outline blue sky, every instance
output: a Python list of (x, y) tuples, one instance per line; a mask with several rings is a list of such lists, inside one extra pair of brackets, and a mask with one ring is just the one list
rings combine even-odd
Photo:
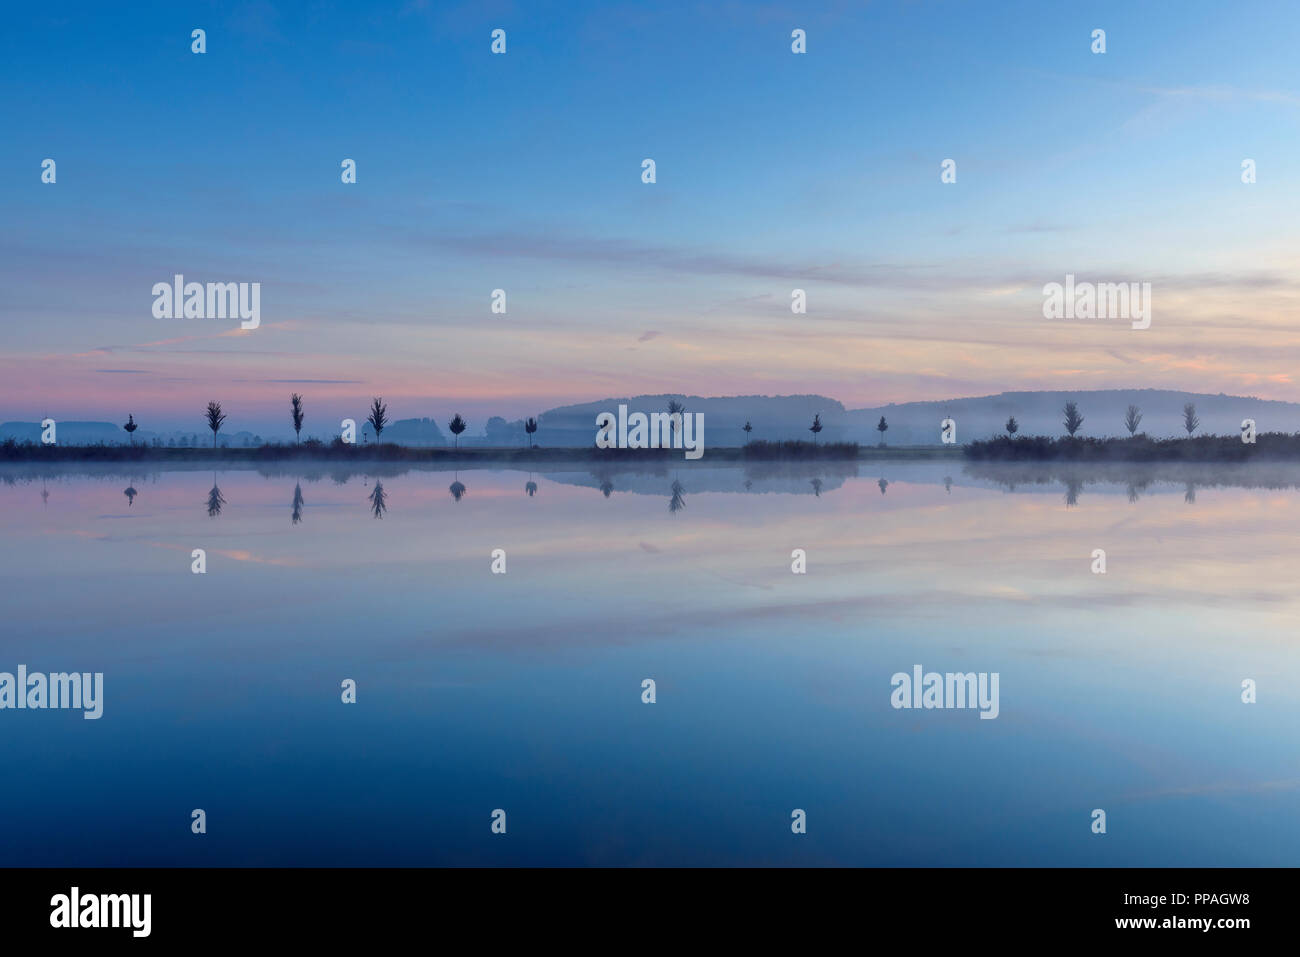
[[(251, 422), (298, 380), (330, 415), (384, 393), (398, 415), (525, 415), (557, 403), (643, 391), (706, 394), (822, 392), (854, 405), (1034, 388), (1170, 387), (1300, 399), (1288, 369), (1295, 352), (1294, 183), (1300, 180), (1294, 52), (1300, 20), (1293, 4), (1132, 3), (612, 4), (428, 4), (152, 4), (123, 9), (60, 3), (14, 11), (0, 45), (0, 96), (7, 130), (0, 156), (4, 254), (0, 259), (0, 419), (116, 417), (129, 406), (163, 425), (214, 397)], [(1099, 281), (1152, 281), (1154, 325), (1139, 334), (1123, 323), (1050, 324), (1041, 317), (1042, 285), (1070, 272)], [(154, 319), (150, 287), (179, 272), (196, 281), (261, 281), (263, 327), (246, 334), (219, 321)], [(790, 315), (791, 289), (808, 290), (808, 316)], [(507, 317), (488, 312), (493, 288), (508, 291)], [(491, 29), (507, 30), (507, 54), (489, 53)], [(807, 30), (808, 54), (791, 54), (790, 31)], [(190, 30), (207, 30), (207, 54), (190, 53)], [(1258, 183), (1240, 183), (1242, 158), (1257, 160)], [(956, 159), (958, 183), (940, 184), (939, 164)], [(340, 183), (342, 159), (357, 160), (358, 183)], [(57, 160), (57, 184), (40, 183), (43, 158)], [(656, 159), (658, 183), (640, 182), (644, 157)], [(1090, 52), (1092, 29), (1106, 29), (1107, 53)]]

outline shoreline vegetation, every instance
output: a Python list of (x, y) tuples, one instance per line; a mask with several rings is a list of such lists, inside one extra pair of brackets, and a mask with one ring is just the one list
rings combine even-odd
[(869, 447), (851, 443), (774, 442), (754, 441), (745, 446), (708, 448), (701, 459), (685, 460), (682, 449), (608, 449), (569, 447), (546, 448), (472, 447), (468, 448), (404, 446), (392, 443), (347, 444), (336, 438), (331, 444), (309, 439), (299, 444), (266, 443), (252, 447), (164, 447), (155, 445), (65, 444), (46, 445), (9, 439), (0, 444), (0, 461), (67, 463), (106, 462), (145, 462), (156, 464), (216, 463), (249, 465), (292, 461), (421, 463), (466, 465), (481, 464), (529, 465), (537, 463), (574, 462), (607, 464), (657, 463), (699, 467), (718, 462), (845, 461), (879, 458), (904, 459), (959, 458), (962, 450), (957, 446)]
[(1057, 438), (1041, 436), (1000, 436), (991, 439), (974, 441), (963, 447), (967, 460), (978, 462), (1046, 462), (1123, 463), (1187, 462), (1192, 463), (1236, 463), (1278, 461), (1300, 461), (1300, 434), (1259, 433), (1253, 443), (1244, 442), (1240, 436), (1201, 435), (1184, 438), (1152, 438), (1144, 434), (1123, 438), (1098, 438), (1071, 436)]
[(198, 464), (256, 465), (273, 462), (380, 462), (464, 465), (489, 464), (523, 465), (564, 462), (635, 463), (664, 463), (701, 467), (713, 463), (951, 459), (962, 458), (972, 462), (1026, 462), (1135, 463), (1178, 462), (1225, 463), (1300, 461), (1300, 433), (1259, 433), (1254, 443), (1243, 442), (1239, 436), (1206, 435), (1183, 438), (1152, 438), (1143, 434), (1124, 438), (1060, 437), (1011, 435), (978, 440), (962, 445), (874, 446), (843, 442), (817, 444), (805, 441), (755, 441), (743, 446), (709, 448), (699, 460), (685, 460), (681, 449), (607, 449), (571, 447), (429, 447), (383, 443), (347, 444), (336, 438), (331, 444), (309, 439), (300, 444), (270, 443), (249, 447), (171, 447), (98, 443), (48, 445), (11, 439), (0, 442), (0, 462)]
[(803, 441), (755, 441), (743, 446), (709, 448), (699, 460), (685, 460), (680, 449), (607, 449), (571, 447), (437, 447), (407, 446), (391, 443), (347, 444), (338, 439), (329, 444), (312, 439), (299, 444), (267, 443), (251, 447), (169, 447), (99, 443), (45, 445), (8, 439), (0, 443), (0, 462), (125, 463), (177, 464), (214, 463), (253, 465), (272, 462), (358, 462), (362, 461), (468, 465), (574, 462), (625, 463), (666, 463), (700, 467), (713, 463), (897, 459), (914, 460), (963, 458), (973, 462), (1063, 462), (1108, 463), (1300, 461), (1300, 434), (1260, 433), (1254, 443), (1244, 443), (1239, 436), (1208, 435), (1183, 438), (1152, 438), (1142, 434), (1125, 438), (1003, 436), (973, 441), (964, 445), (873, 446), (850, 443), (814, 443)]

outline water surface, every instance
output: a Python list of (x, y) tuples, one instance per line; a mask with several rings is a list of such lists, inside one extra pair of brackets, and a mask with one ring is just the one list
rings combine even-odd
[[(103, 671), (106, 703), (100, 721), (61, 711), (0, 711), (0, 865), (846, 864), (851, 865), (1286, 865), (1300, 860), (1300, 664), (1294, 646), (1300, 469), (1063, 473), (1058, 469), (968, 472), (958, 462), (898, 462), (795, 469), (691, 466), (654, 472), (377, 470), (368, 474), (231, 471), (0, 473), (0, 671)], [(890, 676), (919, 664), (927, 670), (1000, 673), (1000, 715), (890, 707)], [(190, 833), (191, 809), (207, 811), (208, 834)], [(808, 834), (791, 834), (792, 809), (807, 811)], [(1092, 809), (1106, 809), (1107, 834), (1090, 833)], [(507, 834), (490, 833), (493, 809), (507, 811)], [(194, 548), (206, 549), (207, 574), (190, 573)], [(342, 704), (340, 682), (357, 681), (357, 704)], [(806, 550), (807, 574), (791, 574), (792, 550)], [(1257, 682), (1258, 704), (1241, 703), (1242, 680)], [(641, 703), (642, 679), (656, 680), (657, 703)], [(506, 551), (507, 574), (491, 574), (493, 549)], [(1096, 548), (1106, 550), (1107, 573), (1092, 573)]]

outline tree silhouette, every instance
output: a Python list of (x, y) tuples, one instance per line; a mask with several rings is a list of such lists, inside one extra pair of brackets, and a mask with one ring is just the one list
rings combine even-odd
[(878, 486), (882, 495), (885, 495), (889, 482), (882, 477), (878, 481)]
[(1125, 426), (1129, 431), (1131, 436), (1135, 436), (1138, 427), (1142, 419), (1142, 414), (1138, 406), (1131, 404), (1127, 407), (1125, 418)]
[(1019, 429), (1019, 424), (1013, 415), (1008, 420), (1005, 427), (1009, 435), (1014, 436)]
[(749, 435), (753, 429), (751, 422), (747, 420), (742, 428), (746, 435), (746, 445), (749, 441)]
[(526, 494), (530, 497), (534, 497), (538, 489), (537, 482), (530, 480), (526, 482), (525, 488)]
[(1070, 436), (1074, 435), (1083, 423), (1084, 419), (1079, 413), (1076, 401), (1071, 400), (1066, 402), (1063, 411), (1065, 416), (1064, 423), (1066, 429)]
[(296, 525), (301, 522), (302, 516), (302, 508), (305, 503), (300, 483), (296, 483), (292, 503), (292, 513), (291, 517), (292, 523)]
[(458, 503), (467, 492), (466, 486), (457, 479), (449, 486), (449, 490), (455, 502)]
[(467, 424), (460, 413), (456, 413), (452, 420), (448, 423), (448, 427), (455, 437), (455, 446), (458, 450), (458, 437), (467, 429)]
[(824, 428), (820, 422), (820, 418), (819, 413), (815, 414), (813, 422), (809, 429), (814, 434), (814, 444), (816, 444), (817, 434)]
[(538, 429), (538, 420), (530, 416), (525, 422), (525, 431), (529, 438), (529, 447), (533, 448), (532, 436)]
[(124, 495), (128, 498), (128, 502), (129, 508), (133, 503), (134, 497), (138, 494), (137, 490), (130, 484), (124, 491)]
[(880, 445), (884, 447), (884, 439), (885, 433), (888, 427), (886, 419), (882, 414), (876, 428), (880, 433)]
[(372, 402), (372, 406), (367, 419), (375, 432), (377, 445), (381, 442), (381, 435), (388, 422), (386, 410), (386, 406), (381, 397), (375, 397)]
[(296, 435), (296, 441), (300, 443), (300, 434), (304, 419), (304, 412), (302, 396), (296, 393), (291, 395), (291, 416), (293, 425)]
[(217, 435), (226, 417), (219, 402), (209, 401), (206, 411), (206, 415), (208, 426), (213, 433), (213, 448), (216, 449)]
[(670, 399), (666, 407), (670, 417), (670, 430), (675, 440), (676, 433), (681, 423), (681, 419), (685, 412), (685, 407), (683, 403), (675, 399)]
[(814, 492), (815, 497), (819, 498), (824, 486), (823, 480), (819, 477), (816, 477), (810, 480), (810, 484)]
[(1195, 405), (1189, 402), (1184, 405), (1183, 415), (1184, 419), (1184, 425), (1189, 437), (1200, 424), (1196, 412)]
[(128, 432), (132, 445), (134, 444), (133, 433), (138, 429), (138, 425), (133, 421), (133, 415), (129, 414), (127, 423), (123, 425), (124, 430)]

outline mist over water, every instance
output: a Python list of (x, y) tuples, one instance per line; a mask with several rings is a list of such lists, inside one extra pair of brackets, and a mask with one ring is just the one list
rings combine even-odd
[[(968, 468), (953, 460), (710, 467), (707, 461), (646, 471), (510, 470), (234, 471), (0, 470), (0, 582), (5, 596), (0, 670), (104, 672), (102, 719), (61, 711), (0, 711), (0, 760), (14, 787), (0, 789), (0, 865), (433, 864), (1283, 865), (1300, 855), (1295, 803), (1300, 789), (1300, 661), (1294, 648), (1300, 467), (1163, 466), (1075, 468), (1063, 465)], [(937, 672), (999, 672), (998, 719), (967, 710), (894, 710), (889, 679), (918, 665)], [(1106, 809), (1109, 835), (1089, 833), (1091, 809)], [(206, 809), (208, 835), (190, 834), (190, 809)], [(508, 811), (508, 835), (490, 834), (492, 809)], [(807, 810), (808, 834), (790, 834), (791, 809)], [(357, 681), (357, 704), (339, 702), (343, 679)], [(657, 703), (641, 703), (641, 679), (657, 681)], [(807, 574), (791, 574), (792, 550), (807, 551)], [(490, 573), (493, 549), (507, 552), (507, 574)], [(190, 573), (194, 548), (206, 550), (207, 574)], [(1241, 682), (1257, 682), (1258, 704), (1241, 703)], [(1092, 574), (1093, 549), (1106, 550), (1107, 573)]]

